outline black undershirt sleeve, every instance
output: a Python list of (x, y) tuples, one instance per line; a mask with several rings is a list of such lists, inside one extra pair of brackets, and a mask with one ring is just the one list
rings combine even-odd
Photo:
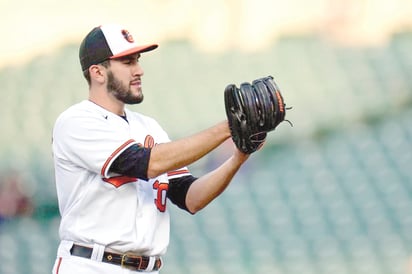
[(141, 179), (148, 180), (147, 173), (151, 150), (150, 148), (145, 148), (136, 144), (134, 144), (121, 153), (114, 161), (110, 167), (109, 172), (113, 172), (119, 174)]
[(192, 214), (187, 208), (186, 203), (186, 199), (187, 193), (191, 185), (197, 178), (191, 175), (186, 175), (188, 176), (183, 176), (178, 178), (172, 179), (169, 180), (169, 188), (167, 192), (167, 197), (176, 205), (180, 208)]
[[(111, 172), (127, 176), (141, 179), (148, 180), (147, 173), (151, 150), (150, 148), (145, 148), (136, 144), (131, 146), (121, 153), (114, 161), (110, 167), (109, 172)], [(188, 190), (191, 185), (197, 178), (191, 175), (187, 175), (169, 180), (169, 186), (167, 196), (171, 202), (178, 206), (178, 207), (191, 213), (187, 208), (186, 203), (186, 197)]]

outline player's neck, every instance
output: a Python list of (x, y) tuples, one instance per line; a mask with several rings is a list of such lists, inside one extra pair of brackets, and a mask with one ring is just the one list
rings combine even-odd
[(93, 96), (93, 94), (90, 94), (88, 99), (92, 102), (109, 111), (115, 114), (121, 116), (125, 116), (124, 103), (109, 96)]

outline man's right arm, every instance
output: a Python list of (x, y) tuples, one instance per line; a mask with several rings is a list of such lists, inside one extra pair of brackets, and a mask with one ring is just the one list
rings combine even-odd
[(147, 176), (150, 178), (156, 177), (163, 173), (189, 165), (203, 157), (217, 147), (231, 136), (229, 127), (227, 121), (223, 121), (216, 125), (191, 136), (167, 143), (159, 144), (152, 148), (147, 172)]

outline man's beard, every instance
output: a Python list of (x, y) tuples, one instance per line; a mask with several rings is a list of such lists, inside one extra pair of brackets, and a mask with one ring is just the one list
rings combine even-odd
[(108, 71), (108, 80), (107, 87), (108, 91), (114, 95), (119, 101), (121, 101), (126, 104), (138, 104), (142, 102), (144, 97), (142, 92), (141, 92), (137, 95), (133, 95), (133, 94), (130, 88), (125, 85), (119, 80), (115, 77), (111, 71)]

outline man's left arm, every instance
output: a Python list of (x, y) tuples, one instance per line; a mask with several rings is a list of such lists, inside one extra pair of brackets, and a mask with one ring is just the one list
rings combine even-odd
[(227, 187), (244, 162), (248, 159), (249, 155), (243, 153), (236, 149), (235, 148), (235, 153), (227, 160), (217, 168), (199, 178), (192, 183), (189, 188), (185, 199), (187, 210), (193, 214), (201, 210), (222, 193)]

